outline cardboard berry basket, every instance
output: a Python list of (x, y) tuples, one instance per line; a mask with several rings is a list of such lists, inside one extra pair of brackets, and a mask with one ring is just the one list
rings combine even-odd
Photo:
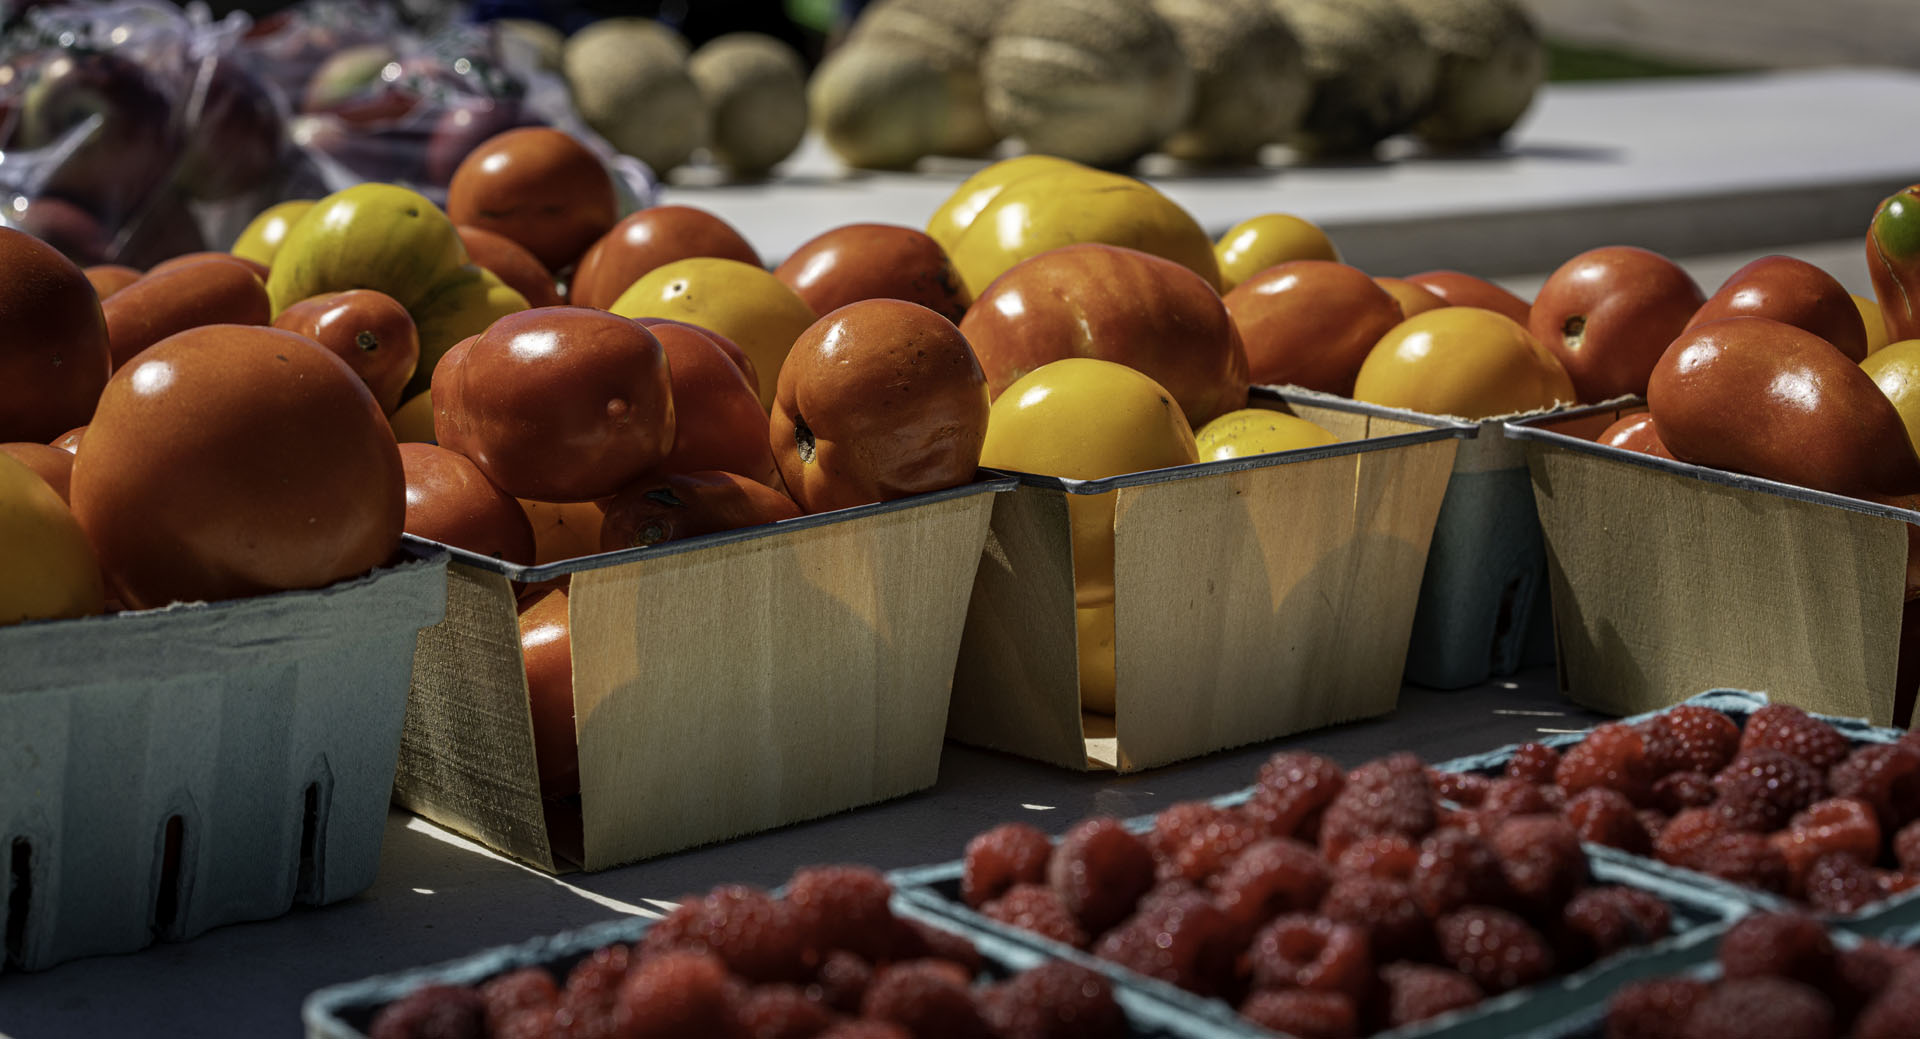
[[(1910, 525), (1920, 524), (1920, 513), (1600, 445), (1589, 439), (1612, 420), (1606, 414), (1529, 418), (1509, 425), (1507, 435), (1524, 446), (1545, 538), (1554, 609), (1559, 687), (1570, 699), (1608, 714), (1631, 714), (1669, 705), (1698, 689), (1725, 686), (1764, 690), (1805, 709), (1886, 724), (1905, 724), (1913, 690), (1897, 688)], [(1624, 405), (1616, 415), (1644, 409)]]
[(222, 924), (278, 917), (296, 904), (328, 904), (364, 891), (375, 879), (400, 740), (416, 632), (444, 616), (447, 555), (414, 546), (394, 565), (324, 589), (0, 628), (0, 890), (6, 968), (39, 969), (82, 956), (134, 951), (156, 940), (185, 940)]
[[(1618, 861), (1644, 874), (1742, 903), (1761, 911), (1792, 911), (1818, 915), (1833, 925), (1867, 934), (1877, 934), (1905, 926), (1920, 925), (1920, 889), (1897, 894), (1851, 914), (1825, 914), (1787, 898), (1604, 845), (1587, 844), (1589, 856), (1597, 861)], [(1684, 704), (1706, 707), (1730, 716), (1744, 729), (1748, 717), (1771, 701), (1767, 694), (1735, 689), (1712, 689), (1687, 699)], [(1862, 719), (1814, 715), (1835, 727), (1853, 746), (1893, 743), (1905, 734), (1900, 730), (1877, 726)], [(1519, 747), (1511, 745), (1488, 752), (1452, 760), (1433, 766), (1440, 771), (1500, 774)], [(1541, 737), (1539, 742), (1562, 751), (1583, 741), (1590, 730)], [(1667, 708), (1622, 719), (1629, 723), (1640, 722), (1672, 709)]]
[[(1290, 412), (1332, 431), (1342, 442), (1321, 447), (1082, 481), (1017, 473), (1019, 488), (996, 498), (986, 553), (974, 584), (954, 685), (950, 735), (959, 740), (1075, 769), (1138, 770), (1300, 731), (1389, 712), (1396, 706), (1415, 595), (1455, 448), (1473, 427), (1305, 391), (1255, 389), (1252, 405)], [(1116, 711), (1112, 717), (1081, 712), (1068, 495), (1115, 493)]]
[[(472, 985), (524, 967), (545, 967), (562, 983), (571, 968), (595, 950), (614, 943), (632, 944), (641, 940), (656, 920), (645, 917), (628, 917), (514, 945), (494, 948), (441, 964), (369, 978), (316, 991), (305, 1002), (302, 1012), (306, 1039), (363, 1039), (380, 1009), (426, 984)], [(1191, 1008), (1170, 1004), (1117, 984), (1113, 993), (1126, 1017), (1133, 1039), (1228, 1039), (1245, 1033), (1221, 1028), (1211, 1020), (1212, 1013), (1194, 1014)], [(965, 927), (896, 895), (891, 906), (897, 917), (918, 921), (968, 938), (985, 963), (984, 980), (1000, 980), (1045, 963), (1049, 958), (1027, 945)]]
[[(1595, 882), (1636, 888), (1660, 896), (1672, 910), (1673, 934), (1655, 943), (1625, 950), (1572, 973), (1486, 999), (1480, 1004), (1376, 1035), (1377, 1039), (1468, 1039), (1474, 1037), (1514, 1035), (1555, 1020), (1630, 981), (1671, 972), (1699, 960), (1731, 922), (1750, 910), (1743, 903), (1642, 871), (1621, 861), (1590, 857)], [(901, 871), (890, 875), (899, 896), (929, 913), (955, 922), (971, 933), (985, 934), (1102, 972), (1127, 989), (1177, 1007), (1235, 1037), (1262, 1039), (1273, 1034), (1240, 1017), (1227, 1002), (1197, 995), (1162, 980), (1144, 976), (1087, 952), (991, 919), (966, 906), (959, 893), (964, 863), (958, 861)]]
[[(992, 501), (1011, 481), (994, 477), (949, 490), (649, 547), (525, 568), (455, 550), (449, 573), (446, 621), (421, 633), (394, 799), (408, 809), (546, 871), (597, 870), (857, 807), (927, 788), (936, 780), (955, 656)], [(570, 577), (569, 618), (581, 794), (544, 801), (539, 786), (527, 682), (518, 633), (515, 582), (541, 582)]]

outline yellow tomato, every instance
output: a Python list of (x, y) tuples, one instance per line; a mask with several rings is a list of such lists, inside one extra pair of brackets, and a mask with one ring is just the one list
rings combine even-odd
[(442, 356), (461, 340), (481, 333), (501, 317), (529, 309), (527, 299), (488, 270), (468, 263), (440, 282), (409, 310), (415, 321), (420, 345), (420, 356), (413, 376), (404, 392), (407, 397), (427, 392), (434, 369)]
[(1250, 408), (1227, 413), (1206, 424), (1196, 435), (1199, 460), (1214, 461), (1327, 445), (1339, 441), (1334, 434), (1309, 421), (1269, 409)]
[(1088, 169), (1044, 172), (1009, 183), (993, 197), (947, 251), (975, 299), (1004, 271), (1024, 260), (1062, 246), (1087, 242), (1123, 246), (1156, 255), (1193, 269), (1218, 291), (1221, 279), (1210, 239), (1190, 214), (1151, 186), (1129, 177)]
[(1077, 641), (1081, 703), (1083, 710), (1110, 715), (1115, 713), (1117, 678), (1115, 652), (1115, 605), (1110, 604), (1076, 609)]
[(397, 441), (401, 443), (431, 443), (436, 441), (431, 392), (420, 392), (402, 403), (388, 419)]
[(1501, 314), (1475, 307), (1446, 307), (1419, 314), (1394, 327), (1372, 349), (1360, 368), (1353, 395), (1355, 399), (1428, 413), (1478, 419), (1539, 409), (1577, 400), (1571, 381), (1562, 364), (1519, 324)]
[(535, 565), (542, 565), (599, 553), (604, 514), (595, 502), (552, 503), (518, 499), (529, 520), (535, 539)]
[(759, 373), (762, 408), (770, 410), (778, 382), (778, 373), (794, 342), (819, 317), (791, 288), (763, 268), (729, 259), (702, 257), (680, 260), (654, 269), (623, 292), (609, 309), (616, 315), (631, 318), (667, 318), (699, 326), (731, 339), (750, 357)]
[(290, 200), (272, 206), (258, 214), (243, 230), (229, 250), (232, 254), (270, 267), (290, 227), (316, 203), (312, 200)]
[(326, 292), (369, 287), (385, 293), (410, 310), (442, 281), (455, 275), (470, 259), (450, 219), (429, 200), (413, 191), (390, 184), (366, 183), (335, 193), (314, 204), (288, 229), (270, 270), (267, 286), (275, 314), (293, 303)]
[[(993, 403), (981, 457), (981, 465), (1084, 481), (1191, 463), (1198, 459), (1192, 428), (1171, 395), (1150, 377), (1124, 365), (1088, 358), (1070, 358), (1043, 365), (1010, 385)], [(1112, 601), (1114, 593), (1114, 494), (1068, 496), (1078, 605), (1085, 607)]]
[(1232, 228), (1215, 243), (1214, 251), (1220, 272), (1223, 294), (1258, 272), (1285, 262), (1300, 260), (1341, 261), (1337, 249), (1320, 228), (1304, 219), (1284, 213), (1270, 213), (1248, 219)]
[(1849, 294), (1861, 314), (1867, 337), (1867, 353), (1870, 355), (1888, 346), (1890, 341), (1882, 310), (1876, 301), (1856, 294)]
[(949, 253), (960, 236), (1000, 191), (1013, 182), (1043, 173), (1092, 170), (1070, 160), (1039, 154), (1029, 154), (996, 162), (968, 177), (934, 213), (925, 231)]
[(0, 627), (29, 620), (77, 617), (100, 613), (104, 607), (103, 583), (96, 556), (80, 526), (58, 494), (34, 472), (8, 455), (0, 453)]
[(1870, 376), (1899, 412), (1916, 450), (1920, 452), (1920, 338), (1891, 343), (1871, 353), (1861, 364), (1861, 368)]

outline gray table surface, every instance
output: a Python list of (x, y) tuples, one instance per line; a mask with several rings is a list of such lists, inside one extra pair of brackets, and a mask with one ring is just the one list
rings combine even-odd
[(851, 860), (889, 869), (957, 858), (970, 836), (999, 822), (1022, 818), (1055, 833), (1092, 813), (1127, 817), (1246, 786), (1267, 756), (1284, 746), (1312, 748), (1350, 766), (1390, 751), (1409, 749), (1435, 761), (1592, 723), (1600, 717), (1561, 700), (1548, 669), (1452, 693), (1408, 688), (1391, 716), (1307, 733), (1131, 776), (1074, 773), (1002, 754), (947, 743), (937, 785), (929, 791), (850, 813), (597, 874), (553, 878), (492, 855), (431, 824), (397, 811), (390, 816), (380, 874), (370, 891), (331, 907), (300, 910), (280, 919), (219, 929), (191, 942), (157, 945), (135, 954), (75, 961), (44, 972), (0, 974), (0, 1032), (23, 1039), (54, 1037), (298, 1036), (300, 1003), (314, 988), (461, 956), (475, 950), (581, 926), (624, 912), (658, 911), (654, 903), (729, 881), (775, 886), (803, 865)]

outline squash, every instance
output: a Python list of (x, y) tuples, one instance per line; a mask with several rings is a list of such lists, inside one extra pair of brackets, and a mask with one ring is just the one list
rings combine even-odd
[(1304, 115), (1311, 90), (1301, 49), (1291, 30), (1264, 0), (1152, 0), (1154, 9), (1169, 23), (1195, 76), (1195, 100), (1187, 120), (1162, 148), (1176, 158), (1205, 162), (1251, 161), (1262, 146), (1288, 137)]
[(1441, 55), (1434, 103), (1428, 114), (1414, 128), (1414, 133), (1432, 147), (1443, 150), (1470, 149), (1495, 144), (1524, 114), (1546, 74), (1546, 52), (1537, 26), (1523, 5), (1515, 0), (1425, 0), (1408, 6), (1428, 44)]
[(1419, 25), (1398, 0), (1269, 0), (1289, 25), (1302, 46), (1313, 91), (1305, 117), (1289, 142), (1308, 155), (1367, 155), (1379, 141), (1408, 129), (1426, 113), (1434, 92), (1439, 63), (1437, 52), (1423, 39)]

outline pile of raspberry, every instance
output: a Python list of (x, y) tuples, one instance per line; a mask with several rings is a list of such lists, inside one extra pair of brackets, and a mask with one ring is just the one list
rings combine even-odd
[(968, 939), (892, 914), (890, 886), (879, 873), (862, 867), (838, 866), (801, 870), (791, 880), (782, 899), (746, 886), (724, 886), (688, 899), (632, 946), (614, 944), (597, 950), (573, 967), (562, 982), (542, 967), (523, 968), (474, 986), (427, 985), (383, 1009), (373, 1022), (369, 1039), (1118, 1039), (1130, 1030), (1105, 978), (1076, 964), (1050, 963), (999, 982), (975, 985), (985, 966)]
[(1851, 949), (1837, 948), (1820, 922), (1802, 914), (1750, 916), (1734, 926), (1722, 940), (1718, 955), (1723, 977), (1714, 983), (1692, 977), (1672, 977), (1634, 983), (1622, 988), (1609, 1003), (1605, 1034), (1608, 1039), (1747, 1039), (1760, 1034), (1801, 1039), (1909, 1039), (1920, 1032), (1920, 952), (1866, 940)]
[(1774, 704), (1752, 713), (1743, 729), (1722, 712), (1687, 704), (1641, 722), (1603, 724), (1563, 755), (1539, 743), (1522, 746), (1501, 777), (1435, 773), (1444, 796), (1478, 815), (1558, 811), (1584, 839), (1802, 901), (1825, 913), (1850, 913), (1920, 884), (1920, 733), (1909, 733), (1900, 743), (1853, 746), (1836, 728), (1796, 707)]
[(1174, 805), (1159, 815), (1151, 832), (1137, 836), (1109, 817), (1082, 821), (1055, 844), (1033, 827), (1009, 823), (977, 836), (966, 849), (961, 897), (985, 916), (1085, 950), (1137, 972), (1231, 1004), (1255, 1024), (1304, 1039), (1361, 1035), (1414, 1022), (1573, 970), (1619, 950), (1668, 935), (1670, 908), (1651, 894), (1621, 887), (1591, 886), (1587, 858), (1572, 826), (1549, 810), (1478, 819), (1471, 830), (1442, 807), (1421, 761), (1401, 753), (1343, 772), (1333, 761), (1307, 752), (1284, 752), (1265, 764), (1251, 799), (1232, 809), (1197, 801)]

